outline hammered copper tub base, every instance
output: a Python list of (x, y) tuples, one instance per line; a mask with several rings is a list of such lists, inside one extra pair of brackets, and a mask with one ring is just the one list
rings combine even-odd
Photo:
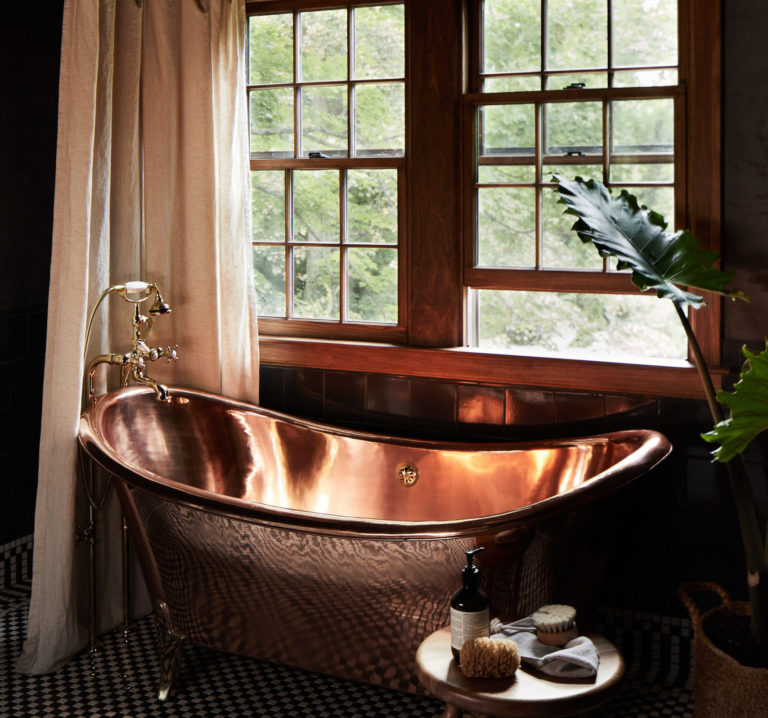
[(324, 536), (259, 526), (167, 503), (137, 491), (133, 493), (160, 571), (173, 633), (204, 646), (405, 691), (419, 691), (413, 671), (413, 656), (422, 639), (448, 622), (448, 597), (457, 589), (457, 574), (474, 539), (388, 541)]

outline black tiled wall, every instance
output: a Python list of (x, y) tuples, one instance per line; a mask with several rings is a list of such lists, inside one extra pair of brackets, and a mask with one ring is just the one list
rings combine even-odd
[(4, 518), (0, 524), (0, 545), (32, 532), (36, 489), (42, 396), (46, 321), (44, 307), (33, 307), (22, 310), (10, 310), (0, 313), (0, 463), (3, 467), (0, 477), (0, 515)]

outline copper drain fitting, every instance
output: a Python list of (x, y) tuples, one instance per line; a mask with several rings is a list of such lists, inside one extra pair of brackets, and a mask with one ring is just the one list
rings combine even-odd
[(416, 467), (408, 464), (404, 464), (397, 468), (397, 474), (400, 481), (404, 486), (409, 488), (414, 486), (418, 481), (418, 471)]

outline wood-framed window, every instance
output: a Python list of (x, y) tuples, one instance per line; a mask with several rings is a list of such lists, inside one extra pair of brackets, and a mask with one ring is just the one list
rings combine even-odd
[[(401, 0), (404, 13), (404, 76), (385, 79), (405, 82), (403, 154), (361, 158), (348, 154), (314, 158), (293, 149), (293, 157), (265, 158), (252, 155), (252, 169), (280, 171), (285, 197), (291, 190), (292, 172), (325, 170), (335, 173), (340, 190), (339, 215), (344, 223), (346, 173), (366, 162), (397, 171), (398, 233), (398, 313), (396, 323), (346, 321), (343, 310), (331, 322), (315, 318), (261, 319), (262, 360), (268, 363), (500, 383), (687, 396), (700, 395), (696, 373), (685, 361), (647, 356), (578, 358), (578, 352), (557, 356), (549, 346), (500, 348), (483, 340), (483, 314), (511, 293), (528, 302), (545, 296), (574, 295), (590, 299), (602, 294), (635, 302), (637, 292), (627, 278), (594, 256), (556, 244), (552, 227), (561, 221), (549, 182), (550, 173), (589, 175), (632, 191), (679, 226), (687, 226), (705, 247), (719, 250), (720, 198), (720, 14), (716, 0), (677, 2), (675, 52), (663, 57), (633, 58), (631, 5), (623, 0), (529, 0), (507, 4), (539, 12), (535, 36), (526, 46), (539, 66), (496, 67), (483, 52), (506, 32), (503, 23), (494, 18), (489, 36), (484, 31), (484, 13), (504, 9), (503, 0)], [(529, 203), (523, 223), (531, 240), (528, 244), (491, 240), (493, 197), (506, 194)], [(720, 363), (720, 307), (716, 297), (690, 317), (711, 367)], [(281, 13), (338, 9), (350, 16), (367, 2), (269, 0), (248, 3), (248, 12)], [(557, 58), (558, 42), (576, 32), (575, 48), (599, 44), (582, 32), (602, 26), (604, 61), (566, 62)], [(595, 125), (581, 137), (568, 136), (569, 118), (580, 113), (593, 117)], [(631, 117), (644, 113), (655, 120), (660, 132), (638, 136)], [(290, 244), (290, 221), (284, 220), (286, 243), (279, 248), (285, 258), (302, 240)], [(645, 306), (664, 305), (660, 300), (637, 297)], [(344, 85), (349, 98), (355, 79), (351, 73)], [(302, 87), (301, 80), (290, 85), (294, 97)], [(555, 14), (566, 5), (572, 10), (567, 17)], [(509, 134), (516, 124), (525, 129)]]
[(406, 307), (403, 293), (397, 290), (403, 283), (405, 160), (405, 95), (404, 8), (401, 1), (362, 5), (354, 2), (331, 7), (294, 3), (249, 15), (249, 74), (248, 83), (254, 272), (264, 331), (303, 336), (371, 338), (381, 340), (404, 340)]

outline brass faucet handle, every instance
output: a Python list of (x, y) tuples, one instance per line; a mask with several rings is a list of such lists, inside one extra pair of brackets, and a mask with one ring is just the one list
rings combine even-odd
[(149, 361), (153, 362), (161, 358), (165, 358), (165, 363), (169, 363), (178, 360), (177, 349), (178, 345), (174, 345), (173, 347), (169, 346), (164, 348), (160, 347), (146, 347), (144, 351), (139, 355), (139, 359), (146, 359)]
[(178, 361), (178, 353), (177, 355), (178, 344), (174, 344), (172, 347), (168, 346), (164, 349), (160, 349), (160, 356), (165, 356), (165, 363), (169, 364), (173, 361)]

